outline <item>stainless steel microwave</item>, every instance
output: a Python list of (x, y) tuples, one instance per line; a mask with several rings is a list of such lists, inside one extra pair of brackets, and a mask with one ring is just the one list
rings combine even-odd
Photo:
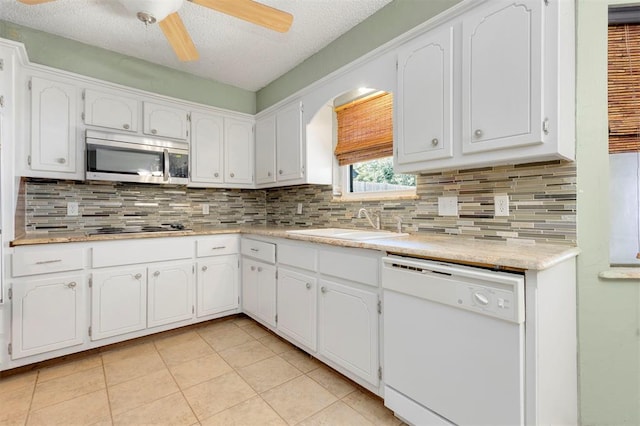
[(187, 184), (189, 175), (188, 167), (189, 161), (188, 143), (148, 138), (140, 136), (101, 132), (86, 130), (86, 180), (101, 180), (127, 182), (136, 182), (162, 184)]

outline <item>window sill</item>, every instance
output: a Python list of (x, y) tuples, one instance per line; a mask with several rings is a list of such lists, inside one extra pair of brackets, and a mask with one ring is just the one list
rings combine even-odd
[(640, 267), (613, 267), (610, 269), (599, 273), (599, 278), (607, 280), (640, 280)]
[(388, 193), (388, 194), (380, 192), (374, 193), (375, 192), (363, 193), (351, 193), (342, 196), (334, 195), (331, 201), (334, 202), (346, 203), (350, 202), (373, 201), (409, 200), (416, 200), (420, 197), (414, 192), (402, 192)]

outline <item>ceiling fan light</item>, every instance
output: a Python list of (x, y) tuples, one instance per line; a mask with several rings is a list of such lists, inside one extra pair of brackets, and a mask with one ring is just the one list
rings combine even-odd
[(185, 0), (120, 0), (124, 7), (146, 24), (150, 24), (161, 21), (171, 14), (179, 10)]

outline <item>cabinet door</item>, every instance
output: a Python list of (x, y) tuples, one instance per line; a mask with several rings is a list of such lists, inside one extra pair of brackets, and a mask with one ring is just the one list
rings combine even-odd
[(31, 145), (30, 166), (31, 170), (76, 173), (76, 153), (77, 145), (76, 120), (78, 96), (77, 88), (71, 85), (34, 77), (31, 80)]
[(276, 325), (275, 319), (276, 313), (276, 270), (275, 266), (245, 258), (243, 258), (242, 292), (243, 310), (272, 326)]
[(192, 164), (191, 177), (191, 182), (208, 183), (223, 183), (223, 149), (224, 119), (220, 116), (209, 114), (197, 113), (195, 112), (191, 114), (191, 160)]
[(228, 183), (249, 184), (253, 184), (253, 171), (254, 167), (253, 158), (253, 123), (235, 119), (225, 118), (225, 174), (224, 181)]
[(277, 309), (278, 315), (277, 328), (284, 334), (315, 351), (316, 347), (316, 339), (317, 311), (316, 307), (317, 297), (316, 278), (280, 267), (278, 272), (277, 289)]
[(191, 319), (195, 310), (193, 299), (193, 282), (194, 266), (191, 262), (173, 265), (159, 265), (148, 268), (148, 314), (147, 321), (148, 327), (153, 327), (180, 321)]
[(84, 121), (86, 125), (90, 125), (134, 132), (138, 132), (138, 126), (139, 102), (135, 99), (101, 92), (87, 89), (84, 94)]
[(92, 293), (91, 298), (92, 302), (91, 321), (92, 332), (91, 339), (96, 340), (140, 330), (146, 328), (147, 286), (147, 277), (146, 268), (141, 267), (133, 268), (119, 268), (106, 271), (95, 272), (93, 276)]
[(242, 264), (242, 308), (244, 312), (254, 315), (257, 315), (258, 311), (258, 281), (257, 262), (243, 257)]
[(214, 256), (206, 260), (200, 260), (198, 264), (197, 287), (197, 301), (196, 316), (200, 317), (239, 308), (238, 307), (238, 277), (239, 273), (238, 266), (238, 255)]
[(255, 143), (256, 161), (256, 184), (274, 183), (276, 180), (276, 116), (272, 115), (261, 119), (256, 122), (256, 139)]
[(379, 384), (378, 371), (379, 366), (378, 347), (378, 313), (377, 309), (378, 297), (376, 293), (363, 290), (346, 285), (321, 279), (320, 283), (319, 318), (319, 352), (328, 358), (375, 386)]
[(404, 164), (452, 157), (452, 134), (453, 112), (452, 106), (453, 80), (452, 56), (453, 28), (448, 27), (432, 31), (400, 48), (398, 54), (398, 92), (396, 97), (397, 163)]
[(186, 140), (188, 136), (187, 112), (181, 109), (147, 102), (144, 102), (144, 118), (143, 133), (148, 135), (165, 137), (177, 139)]
[(501, 0), (488, 2), (466, 14), (462, 22), (462, 131), (463, 153), (472, 153), (538, 143), (543, 142), (542, 93), (542, 16), (543, 0)]
[(85, 310), (84, 287), (84, 276), (77, 274), (50, 279), (26, 280), (15, 281), (13, 285), (12, 312), (12, 359), (16, 359), (84, 343), (84, 336), (87, 331), (84, 315)]
[(299, 179), (303, 177), (302, 152), (302, 105), (297, 102), (277, 112), (277, 134), (276, 138), (277, 176), (277, 181), (283, 181)]

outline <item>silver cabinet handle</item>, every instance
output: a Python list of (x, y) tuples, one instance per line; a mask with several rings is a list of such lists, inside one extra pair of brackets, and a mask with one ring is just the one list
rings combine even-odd
[(211, 250), (215, 250), (224, 249), (227, 247), (225, 246), (216, 246), (211, 248), (213, 249)]
[(202, 271), (206, 271), (208, 269), (207, 266), (202, 266)]
[(251, 248), (250, 250), (254, 252), (259, 252), (259, 249), (255, 248)]
[(214, 175), (214, 177), (217, 177), (215, 178), (219, 177), (219, 173), (217, 172), (215, 172)]
[(127, 130), (130, 128), (130, 125), (125, 123), (124, 125), (123, 123), (123, 127), (126, 131)]
[(475, 137), (479, 138), (483, 136), (483, 131), (480, 129), (476, 129), (474, 133)]
[(262, 272), (263, 268), (261, 267), (259, 267), (257, 268), (258, 272)]
[(321, 291), (323, 294), (327, 292), (327, 288), (323, 286), (322, 288), (321, 286)]
[(250, 270), (251, 268), (251, 271), (255, 271), (256, 267), (255, 269), (255, 266), (251, 266)]
[(433, 146), (437, 146), (439, 144), (439, 140), (437, 138), (433, 138), (431, 142)]
[(156, 133), (157, 135), (157, 130), (155, 129), (151, 129), (151, 133), (155, 135)]
[(142, 278), (142, 274), (138, 273), (134, 275), (134, 277), (137, 281), (138, 280)]
[(66, 159), (64, 158), (61, 158), (57, 159), (57, 162), (61, 164), (65, 164), (66, 163)]
[(283, 174), (283, 170), (279, 170), (279, 174), (282, 175)]
[(62, 260), (60, 259), (56, 259), (52, 260), (40, 261), (35, 262), (36, 265), (48, 264), (62, 262)]
[(153, 275), (156, 277), (158, 277), (160, 275), (160, 271), (155, 271)]
[(311, 288), (311, 284), (310, 283), (306, 283), (306, 288), (309, 289)]
[(234, 173), (230, 173), (230, 177), (234, 178), (233, 177), (235, 176)]
[(67, 286), (67, 287), (71, 289), (75, 288), (77, 284), (75, 283), (77, 282), (71, 282), (65, 285)]

